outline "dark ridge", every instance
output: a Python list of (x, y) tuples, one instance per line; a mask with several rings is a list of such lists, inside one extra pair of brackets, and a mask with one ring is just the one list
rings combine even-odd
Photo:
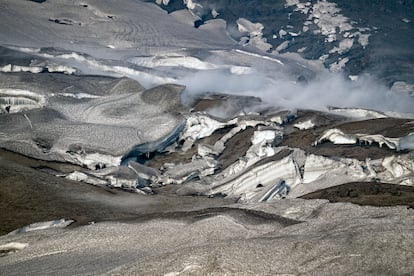
[(290, 226), (296, 224), (301, 223), (301, 221), (291, 219), (274, 214), (268, 213), (262, 211), (247, 209), (242, 209), (231, 207), (213, 207), (205, 209), (192, 211), (165, 212), (148, 214), (143, 216), (132, 218), (131, 221), (137, 222), (143, 222), (151, 220), (160, 219), (179, 220), (183, 220), (191, 223), (196, 222), (203, 219), (209, 218), (220, 215), (226, 215), (231, 217), (241, 222), (256, 225), (260, 224), (277, 223), (284, 227)]
[(301, 196), (300, 198), (307, 199), (326, 199), (332, 202), (348, 202), (360, 205), (368, 205), (381, 207), (384, 206), (389, 206), (406, 205), (410, 208), (414, 208), (414, 187), (376, 182), (354, 182), (352, 183), (348, 183), (324, 189)]
[(414, 120), (410, 119), (388, 118), (382, 118), (378, 119), (373, 119), (361, 121), (351, 122), (345, 123), (336, 127), (348, 134), (362, 133), (367, 134), (380, 134), (384, 136), (391, 137), (400, 137), (405, 136), (414, 131)]
[(54, 171), (60, 173), (60, 174), (65, 173), (69, 173), (75, 171), (75, 170), (82, 171), (82, 167), (75, 165), (63, 162), (55, 161), (47, 161), (33, 158), (1, 148), (0, 149), (0, 159), (2, 158), (11, 162), (15, 162), (20, 164), (24, 166), (43, 171), (48, 170), (49, 172)]
[(47, 1), (45, 0), (26, 0), (29, 1), (38, 3), (42, 3)]
[(308, 130), (298, 130), (294, 129), (286, 135), (280, 145), (303, 149), (308, 153), (331, 157), (339, 157), (354, 158), (363, 161), (369, 156), (372, 159), (378, 159), (393, 155), (398, 154), (395, 150), (390, 149), (386, 146), (380, 147), (376, 144), (370, 145), (363, 144), (347, 145), (336, 145), (329, 142), (323, 143), (313, 146), (313, 144), (323, 133), (326, 129), (337, 128), (348, 134), (364, 133), (365, 134), (380, 134), (386, 137), (402, 137), (414, 131), (414, 125), (410, 119), (399, 119), (393, 118), (373, 119), (361, 121), (355, 121), (343, 123), (337, 122), (335, 118), (324, 117), (314, 119), (322, 122), (321, 126)]
[(235, 162), (241, 157), (244, 156), (251, 145), (251, 138), (254, 134), (255, 128), (249, 127), (244, 130), (236, 134), (225, 143), (225, 149), (219, 157), (218, 160), (222, 165), (224, 170), (226, 168)]

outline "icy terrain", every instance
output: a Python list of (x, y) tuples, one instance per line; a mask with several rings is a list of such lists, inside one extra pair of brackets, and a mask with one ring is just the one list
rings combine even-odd
[[(354, 71), (356, 52), (368, 50), (376, 28), (354, 21), (340, 2), (291, 0), (274, 3), (274, 10), (303, 25), (278, 25), (270, 40), (267, 17), (250, 18), (248, 14), (230, 15), (229, 9), (240, 10), (238, 0), (227, 5), (219, 1), (139, 1), (121, 0), (47, 1), (3, 0), (0, 6), (0, 84), (0, 170), (5, 173), (3, 193), (5, 208), (19, 214), (18, 197), (27, 191), (9, 191), (9, 182), (14, 180), (25, 185), (35, 183), (52, 197), (71, 198), (81, 186), (73, 186), (73, 193), (65, 185), (85, 185), (91, 194), (79, 192), (75, 205), (94, 204), (105, 211), (106, 216), (91, 215), (90, 206), (68, 215), (39, 201), (47, 216), (33, 221), (29, 219), (15, 231), (0, 237), (0, 269), (8, 274), (157, 274), (170, 275), (203, 274), (330, 274), (335, 266), (335, 274), (413, 274), (412, 257), (413, 212), (410, 197), (398, 207), (373, 207), (300, 198), (312, 193), (347, 184), (374, 185), (389, 184), (396, 189), (388, 197), (400, 197), (414, 187), (414, 102), (412, 80), (407, 72), (401, 80), (381, 78), (381, 74), (367, 74), (367, 67)], [(323, 39), (320, 55), (312, 56), (311, 42), (303, 46), (305, 40), (315, 36)], [(94, 186), (114, 195), (111, 200), (97, 192)], [(167, 193), (166, 200), (158, 204), (159, 193)], [(360, 197), (350, 190), (344, 197)], [(213, 200), (213, 207), (206, 206), (203, 200)], [(132, 192), (125, 203), (123, 191)], [(11, 213), (7, 220), (12, 226), (15, 219)], [(405, 17), (401, 24), (411, 24), (410, 18)], [(377, 202), (376, 206), (397, 205)], [(191, 204), (182, 205), (192, 195)], [(246, 8), (258, 1), (247, 1)], [(25, 174), (36, 176), (31, 182)]]
[(208, 210), (183, 214), (179, 220), (163, 219), (156, 219), (141, 223), (104, 222), (72, 229), (51, 229), (40, 232), (33, 232), (22, 235), (8, 235), (0, 237), (0, 250), (8, 247), (18, 251), (1, 259), (2, 272), (9, 274), (39, 274), (81, 275), (88, 274), (122, 275), (145, 274), (170, 275), (275, 275), (279, 274), (288, 275), (310, 274), (329, 275), (333, 272), (339, 275), (410, 274), (414, 271), (410, 264), (413, 254), (413, 212), (404, 208), (387, 208), (361, 207), (349, 204), (330, 204), (324, 201), (286, 200), (280, 203), (257, 206), (243, 206), (237, 211), (228, 210), (217, 214), (215, 210)]

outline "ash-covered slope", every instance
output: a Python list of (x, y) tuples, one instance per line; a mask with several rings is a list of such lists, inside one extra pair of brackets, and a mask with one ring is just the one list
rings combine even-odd
[(208, 210), (185, 213), (181, 219), (175, 219), (173, 213), (169, 219), (154, 219), (144, 223), (124, 222), (108, 222), (98, 223), (73, 229), (52, 229), (28, 232), (23, 234), (11, 234), (0, 237), (0, 248), (18, 251), (1, 259), (0, 266), (3, 272), (9, 275), (26, 274), (58, 274), (62, 275), (101, 274), (114, 275), (137, 274), (176, 275), (204, 274), (225, 275), (247, 275), (256, 274), (265, 275), (290, 274), (347, 275), (412, 274), (413, 212), (403, 207), (382, 208), (368, 207), (361, 207), (349, 204), (330, 204), (325, 201), (287, 200), (279, 203), (257, 206), (239, 206), (239, 211), (232, 213), (223, 211), (217, 214)]

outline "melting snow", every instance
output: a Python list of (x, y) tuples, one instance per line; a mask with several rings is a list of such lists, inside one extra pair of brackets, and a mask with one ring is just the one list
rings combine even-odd
[(183, 56), (179, 55), (169, 54), (170, 55), (160, 56), (142, 57), (138, 57), (130, 59), (130, 62), (134, 63), (138, 65), (151, 68), (156, 67), (176, 67), (180, 66), (186, 68), (192, 69), (203, 70), (215, 69), (218, 67), (212, 63), (204, 62), (197, 58), (189, 56)]
[(242, 38), (241, 41), (249, 41), (245, 44), (250, 45), (251, 45), (260, 49), (264, 51), (269, 51), (272, 47), (272, 45), (268, 43), (267, 42), (265, 38), (263, 38), (263, 34), (262, 31), (264, 27), (261, 23), (253, 23), (248, 20), (244, 18), (239, 18), (237, 21), (238, 28), (239, 32), (244, 33), (248, 33), (249, 37)]
[(357, 119), (358, 118), (362, 119), (375, 118), (377, 119), (382, 118), (387, 118), (388, 116), (382, 112), (371, 110), (356, 108), (338, 108), (330, 107), (329, 110), (330, 112), (338, 114), (344, 116)]
[(315, 146), (325, 141), (329, 141), (335, 144), (348, 144), (365, 143), (370, 145), (375, 142), (381, 147), (385, 144), (389, 149), (399, 150), (399, 144), (400, 138), (393, 138), (385, 137), (381, 135), (377, 134), (373, 135), (361, 134), (346, 134), (338, 129), (330, 129), (325, 131), (321, 137), (314, 143)]
[(45, 106), (47, 102), (47, 98), (43, 95), (31, 91), (20, 89), (1, 88), (0, 91), (0, 113), (2, 109), (3, 110), (8, 113), (12, 113), (19, 112), (36, 108), (41, 108)]
[(74, 220), (67, 220), (62, 218), (62, 219), (55, 220), (42, 222), (33, 223), (29, 225), (11, 232), (11, 234), (31, 232), (32, 231), (44, 230), (50, 228), (63, 228), (68, 226), (74, 222)]
[(294, 128), (295, 127), (301, 130), (307, 130), (312, 128), (316, 125), (311, 121), (313, 120), (308, 120), (306, 121), (294, 124)]
[(71, 97), (77, 99), (86, 99), (99, 98), (100, 96), (90, 94), (86, 93), (60, 93), (59, 95), (66, 97)]
[(103, 164), (107, 167), (116, 166), (120, 165), (122, 157), (120, 156), (113, 156), (106, 154), (96, 153), (98, 152), (86, 154), (88, 153), (80, 153), (70, 152), (70, 156), (75, 160), (77, 161), (76, 163), (84, 165), (91, 169), (95, 169), (97, 165), (100, 166)]
[(30, 245), (27, 243), (15, 242), (12, 242), (1, 245), (0, 246), (0, 257), (4, 256), (6, 254), (24, 249), (25, 248)]

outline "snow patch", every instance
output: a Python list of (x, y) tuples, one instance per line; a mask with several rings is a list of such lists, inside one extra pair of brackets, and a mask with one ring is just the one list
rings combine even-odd
[(211, 63), (206, 62), (194, 57), (170, 54), (163, 56), (139, 57), (133, 58), (128, 61), (138, 65), (151, 68), (160, 67), (182, 67), (191, 69), (202, 70), (207, 70), (219, 68), (217, 66)]
[[(410, 160), (405, 159), (399, 156), (391, 156), (383, 159), (382, 164), (382, 165), (387, 171), (383, 177), (386, 178), (390, 179), (394, 179), (394, 181), (399, 178), (408, 177), (412, 175), (414, 171), (414, 163)], [(412, 180), (411, 178), (411, 182), (413, 182)]]
[(92, 170), (96, 169), (97, 166), (102, 167), (100, 166), (104, 165), (107, 167), (116, 166), (120, 165), (122, 157), (120, 156), (113, 156), (105, 154), (97, 153), (84, 153), (70, 152), (70, 157), (74, 159), (75, 160), (77, 164), (84, 165), (90, 169)]
[(230, 72), (235, 75), (247, 75), (252, 73), (256, 71), (254, 69), (250, 67), (240, 66), (231, 66), (230, 68)]
[(195, 3), (191, 0), (183, 0), (185, 5), (186, 5), (188, 9), (193, 10), (197, 8), (195, 7), (201, 7), (201, 5), (197, 3)]
[(307, 130), (312, 128), (316, 125), (311, 121), (313, 120), (308, 120), (306, 121), (305, 121), (294, 124), (294, 128), (295, 127), (301, 130)]
[(0, 257), (2, 257), (10, 253), (15, 252), (21, 250), (25, 248), (30, 245), (27, 243), (15, 242), (11, 242), (1, 245), (0, 246)]
[[(359, 108), (342, 108), (330, 107), (329, 110), (330, 112), (338, 114), (344, 116), (357, 119), (360, 118), (360, 119), (364, 119), (373, 118), (371, 119), (387, 118), (388, 116), (384, 113), (378, 111)], [(357, 80), (358, 78), (354, 79)]]
[(87, 183), (93, 185), (98, 185), (96, 186), (102, 185), (106, 185), (107, 183), (108, 182), (104, 180), (85, 173), (77, 171), (74, 171), (66, 176), (65, 178), (69, 179), (74, 181)]
[(350, 75), (348, 76), (351, 81), (357, 81), (359, 77), (358, 75)]
[(43, 95), (33, 92), (26, 90), (21, 89), (17, 89), (1, 88), (0, 91), (0, 113), (14, 113), (21, 112), (27, 110), (44, 107), (47, 103), (47, 98)]
[(273, 130), (267, 130), (263, 131), (255, 131), (253, 136), (251, 140), (252, 144), (254, 145), (266, 143), (274, 141), (274, 140), (276, 137), (275, 131)]
[(358, 36), (358, 43), (365, 48), (369, 44), (369, 40), (370, 34), (366, 34), (356, 33)]
[(22, 66), (10, 64), (8, 64), (1, 67), (0, 68), (0, 72), (8, 73), (13, 72), (26, 72), (35, 73), (33, 74), (41, 73), (46, 71), (50, 73), (57, 73), (72, 74), (76, 73), (76, 69), (67, 66), (55, 64), (48, 64), (40, 66), (30, 65), (32, 66)]
[[(329, 158), (321, 156), (310, 154), (307, 158), (304, 166), (303, 183), (313, 185), (322, 179), (331, 179), (335, 177), (335, 181), (337, 181), (336, 185), (350, 181), (354, 181), (358, 180), (362, 181), (376, 176), (375, 172), (367, 171), (369, 172), (364, 171), (365, 162), (352, 159), (343, 158), (336, 160)], [(321, 187), (315, 187), (316, 189)]]
[(331, 72), (337, 72), (341, 70), (345, 67), (346, 63), (349, 62), (349, 58), (341, 58), (336, 62), (332, 63), (329, 68)]
[(244, 18), (239, 18), (237, 21), (238, 28), (239, 32), (248, 34), (248, 37), (243, 37), (241, 38), (241, 42), (245, 45), (250, 45), (254, 47), (258, 48), (264, 51), (269, 51), (272, 47), (272, 45), (268, 43), (267, 42), (266, 38), (263, 37), (263, 35), (262, 31), (264, 27), (261, 23), (253, 23), (250, 21)]
[(10, 233), (11, 234), (24, 233), (34, 231), (44, 230), (50, 228), (63, 228), (68, 226), (74, 222), (74, 220), (68, 220), (63, 218), (61, 219), (56, 220), (41, 222), (33, 223), (22, 228), (16, 230)]
[(4, 73), (15, 72), (27, 72), (36, 73), (40, 73), (44, 70), (43, 69), (42, 67), (32, 66), (21, 66), (9, 64), (2, 67), (0, 67), (0, 72), (6, 72)]
[(55, 59), (59, 61), (61, 59), (76, 65), (76, 67), (81, 68), (82, 73), (87, 74), (99, 74), (120, 77), (126, 76), (131, 78), (137, 80), (144, 85), (152, 86), (161, 84), (170, 83), (176, 83), (175, 79), (166, 77), (162, 77), (145, 72), (136, 70), (132, 68), (124, 66), (116, 65), (108, 65), (89, 56), (82, 55), (73, 51), (72, 53), (55, 55), (47, 53), (37, 53), (37, 55), (50, 59)]
[(229, 123), (223, 123), (213, 119), (206, 115), (200, 114), (195, 114), (187, 119), (185, 127), (183, 132), (181, 135), (180, 139), (185, 141), (181, 150), (185, 151), (191, 148), (195, 141), (202, 138), (210, 136), (212, 133), (218, 129), (225, 127)]
[(257, 54), (241, 50), (236, 49), (235, 52), (251, 56), (267, 60), (275, 62), (281, 65), (284, 65), (282, 61), (278, 59), (271, 57)]
[(353, 44), (354, 44), (354, 40), (352, 39), (345, 39), (339, 42), (339, 47), (335, 47), (328, 52), (331, 53), (331, 54), (336, 52), (340, 54), (341, 54), (347, 51), (352, 48)]
[(346, 134), (342, 131), (338, 129), (330, 129), (325, 131), (321, 137), (314, 143), (315, 146), (325, 141), (329, 141), (335, 144), (353, 144), (362, 143), (370, 145), (376, 142), (381, 148), (384, 144), (389, 148), (395, 150), (400, 150), (399, 146), (400, 142), (400, 138), (393, 138), (385, 137), (382, 135), (376, 134), (372, 135), (362, 134)]
[(72, 74), (76, 73), (77, 70), (74, 68), (66, 66), (54, 64), (49, 64), (51, 65), (46, 65), (45, 68), (46, 68), (48, 72), (52, 73), (57, 72), (57, 73)]
[(59, 95), (66, 97), (71, 97), (77, 99), (87, 99), (100, 98), (100, 96), (96, 95), (94, 95), (86, 93), (60, 93)]
[(163, 4), (164, 5), (168, 5), (170, 1), (171, 0), (156, 0), (156, 3), (159, 5)]
[(218, 13), (217, 10), (213, 8), (211, 11), (211, 16), (212, 14), (213, 18), (215, 18), (219, 15), (219, 11)]
[(290, 42), (289, 41), (285, 41), (283, 42), (279, 45), (276, 47), (275, 51), (276, 53), (280, 52), (284, 50), (288, 47)]

